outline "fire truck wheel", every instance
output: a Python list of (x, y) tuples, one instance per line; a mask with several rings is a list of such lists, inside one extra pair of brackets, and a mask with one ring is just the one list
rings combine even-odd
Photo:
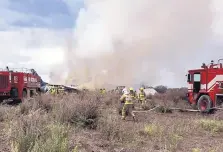
[(209, 96), (207, 95), (202, 95), (198, 100), (197, 104), (198, 110), (200, 110), (202, 112), (206, 113), (210, 112), (210, 111), (212, 107), (212, 102)]

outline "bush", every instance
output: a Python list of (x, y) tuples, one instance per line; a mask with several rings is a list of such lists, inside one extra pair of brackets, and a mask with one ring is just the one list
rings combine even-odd
[(221, 120), (213, 120), (203, 119), (198, 122), (201, 127), (207, 131), (211, 131), (209, 132), (214, 133), (223, 132), (223, 121)]
[(46, 126), (47, 132), (42, 138), (38, 139), (35, 146), (33, 151), (38, 152), (65, 152), (69, 151), (68, 134), (69, 128), (63, 125), (59, 124), (50, 124)]
[[(40, 151), (44, 151), (61, 152), (69, 150), (68, 135), (70, 123), (76, 127), (81, 127), (90, 129), (94, 129), (97, 127), (98, 123), (99, 110), (101, 106), (102, 98), (98, 93), (88, 92), (88, 94), (82, 93), (75, 95), (70, 94), (69, 96), (55, 97), (45, 95), (41, 97), (37, 97), (34, 99), (26, 100), (18, 106), (14, 108), (10, 108), (2, 107), (0, 111), (2, 115), (2, 120), (8, 119), (8, 130), (9, 140), (11, 144), (11, 149), (14, 151), (33, 151), (35, 152)], [(14, 112), (10, 115), (12, 109)]]
[(16, 152), (37, 152), (42, 151), (61, 152), (68, 151), (69, 146), (68, 141), (68, 134), (69, 128), (61, 124), (55, 123), (51, 121), (48, 120), (50, 120), (48, 116), (40, 111), (34, 111), (36, 112), (32, 112), (25, 116), (22, 116), (16, 120), (15, 120), (9, 124), (9, 137), (11, 145), (11, 149)]
[(179, 102), (181, 100), (185, 100), (186, 98), (187, 88), (178, 88), (174, 89), (168, 89), (166, 92), (167, 97), (169, 100), (173, 100), (175, 102)]
[(167, 87), (162, 85), (158, 85), (160, 86), (156, 86), (154, 89), (159, 93), (165, 93), (167, 91)]
[(68, 123), (76, 125), (81, 127), (85, 127), (93, 129), (96, 127), (97, 120), (99, 107), (101, 103), (101, 98), (102, 98), (99, 94), (92, 92), (88, 92), (88, 94), (84, 93), (76, 94), (70, 94), (66, 96), (59, 97), (55, 97), (47, 95), (43, 95), (42, 97), (38, 97), (34, 99), (29, 100), (25, 100), (24, 102), (20, 104), (20, 113), (24, 115), (26, 115), (30, 113), (30, 111), (34, 111), (38, 110), (46, 112), (50, 114), (51, 115), (51, 119), (54, 118), (54, 120), (58, 121), (61, 123)]
[(157, 94), (153, 96), (153, 99), (157, 101), (155, 102), (160, 102), (159, 104), (165, 107), (170, 107), (170, 106), (174, 107), (183, 108), (191, 108), (187, 101), (186, 102), (186, 98), (187, 88), (176, 88), (170, 89), (169, 87), (166, 92), (161, 94)]
[[(129, 140), (130, 139), (134, 139), (134, 134), (135, 136), (133, 129), (132, 124), (126, 124), (126, 122), (121, 120), (121, 117), (117, 116), (117, 114), (111, 109), (107, 109), (103, 111), (103, 115), (99, 120), (97, 129), (102, 133), (103, 138), (109, 141), (118, 142), (124, 142)], [(131, 128), (128, 128), (129, 127)]]
[(46, 117), (46, 115), (41, 115), (39, 111), (32, 114), (33, 113), (28, 114), (30, 115), (22, 116), (16, 120), (15, 120), (9, 124), (9, 134), (11, 145), (11, 147), (15, 152), (26, 151), (28, 152), (33, 150), (36, 143), (39, 138), (44, 135), (45, 131), (45, 127), (48, 121), (48, 120)]
[(100, 99), (97, 95), (92, 95), (94, 96), (87, 95), (83, 96), (83, 95), (78, 96), (74, 96), (70, 95), (63, 98), (60, 102), (56, 102), (54, 105), (52, 114), (55, 119), (56, 120), (61, 122), (62, 123), (67, 123), (74, 124), (81, 127), (86, 127), (91, 129), (95, 129), (96, 128), (99, 109)]
[(103, 102), (101, 102), (103, 106), (104, 105), (106, 107), (110, 106), (111, 107), (116, 107), (118, 103), (119, 104), (120, 103), (119, 98), (120, 100), (120, 94), (116, 93), (107, 93), (107, 95), (103, 97)]
[(158, 125), (154, 124), (150, 124), (146, 125), (144, 129), (144, 133), (149, 136), (159, 136), (163, 133), (163, 129)]
[(0, 122), (2, 122), (6, 119), (5, 116), (8, 110), (8, 107), (4, 106), (1, 106), (0, 109)]
[(24, 100), (20, 105), (20, 108), (21, 114), (28, 114), (30, 110), (31, 111), (41, 109), (47, 111), (45, 112), (50, 112), (48, 111), (52, 110), (52, 104), (56, 101), (54, 100), (58, 100), (58, 99), (48, 95), (43, 95), (41, 96), (39, 98), (39, 96), (33, 99)]
[(122, 137), (123, 138), (124, 137), (123, 134), (124, 128), (123, 128), (120, 126), (121, 124), (117, 122), (120, 122), (120, 120), (116, 118), (111, 116), (111, 117), (102, 118), (100, 121), (100, 123), (98, 127), (98, 128), (102, 133), (106, 140), (110, 140), (110, 141), (114, 140), (123, 141)]

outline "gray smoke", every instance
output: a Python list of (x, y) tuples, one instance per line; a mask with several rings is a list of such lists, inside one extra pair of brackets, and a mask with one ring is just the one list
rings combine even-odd
[(174, 73), (174, 83), (178, 85), (183, 83), (187, 69), (198, 57), (202, 58), (201, 49), (211, 36), (212, 32), (211, 28), (213, 17), (211, 10), (212, 0), (186, 0), (182, 1), (178, 0), (167, 0), (169, 1), (157, 0), (85, 0), (85, 8), (80, 10), (79, 15), (76, 21), (76, 26), (74, 30), (74, 38), (69, 44), (69, 48), (67, 52), (66, 64), (69, 76), (75, 78), (75, 83), (83, 83), (91, 80), (95, 87), (100, 87), (106, 84), (123, 85), (133, 85), (145, 82), (151, 85), (159, 84), (161, 78), (168, 81), (164, 74), (160, 74), (161, 69)]

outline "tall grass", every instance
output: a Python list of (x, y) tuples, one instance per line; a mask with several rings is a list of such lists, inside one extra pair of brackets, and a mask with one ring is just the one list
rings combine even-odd
[[(160, 113), (164, 108), (165, 112), (170, 106), (186, 106), (185, 102), (179, 97), (184, 94), (171, 90), (167, 90), (166, 94), (150, 96), (144, 110), (150, 109), (157, 105), (161, 105), (162, 108), (157, 111), (145, 112), (140, 112), (136, 113), (137, 122), (133, 122), (130, 117), (123, 121), (117, 110), (120, 104), (119, 100), (120, 95), (113, 93), (109, 93), (102, 95), (96, 92), (86, 92), (61, 96), (52, 96), (46, 95), (25, 101), (17, 106), (0, 106), (0, 127), (5, 127), (1, 133), (7, 135), (5, 139), (9, 143), (0, 146), (8, 146), (10, 151), (19, 152), (49, 152), (88, 151), (135, 151), (139, 152), (148, 151), (192, 151), (192, 149), (200, 149), (204, 151), (213, 150), (213, 147), (204, 147), (200, 144), (195, 145), (191, 143), (203, 140), (207, 143), (209, 143), (217, 149), (223, 148), (221, 145), (217, 145), (220, 141), (214, 143), (214, 140), (205, 140), (204, 137), (208, 138), (210, 131), (212, 136), (222, 135), (222, 122), (215, 120), (213, 121), (205, 119), (201, 115), (184, 113), (182, 114), (174, 112), (166, 114)], [(179, 98), (178, 103), (173, 99)], [(140, 105), (137, 102), (136, 107)]]

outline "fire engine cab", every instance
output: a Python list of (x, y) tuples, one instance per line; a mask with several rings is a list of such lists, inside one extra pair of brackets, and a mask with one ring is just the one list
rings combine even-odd
[(23, 69), (25, 68), (19, 69), (9, 69), (7, 66), (6, 69), (1, 69), (0, 72), (0, 99), (1, 101), (6, 100), (17, 101), (21, 101), (26, 97), (31, 97), (38, 92), (40, 92), (40, 85), (41, 79), (38, 75), (34, 69)]
[(202, 112), (209, 112), (216, 107), (221, 106), (223, 102), (223, 70), (222, 63), (220, 63), (223, 59), (219, 59), (217, 63), (215, 65), (214, 61), (211, 61), (211, 63), (207, 65), (204, 62), (200, 69), (189, 70), (187, 76), (188, 87), (188, 91), (187, 95), (189, 103), (194, 107), (195, 107)]

